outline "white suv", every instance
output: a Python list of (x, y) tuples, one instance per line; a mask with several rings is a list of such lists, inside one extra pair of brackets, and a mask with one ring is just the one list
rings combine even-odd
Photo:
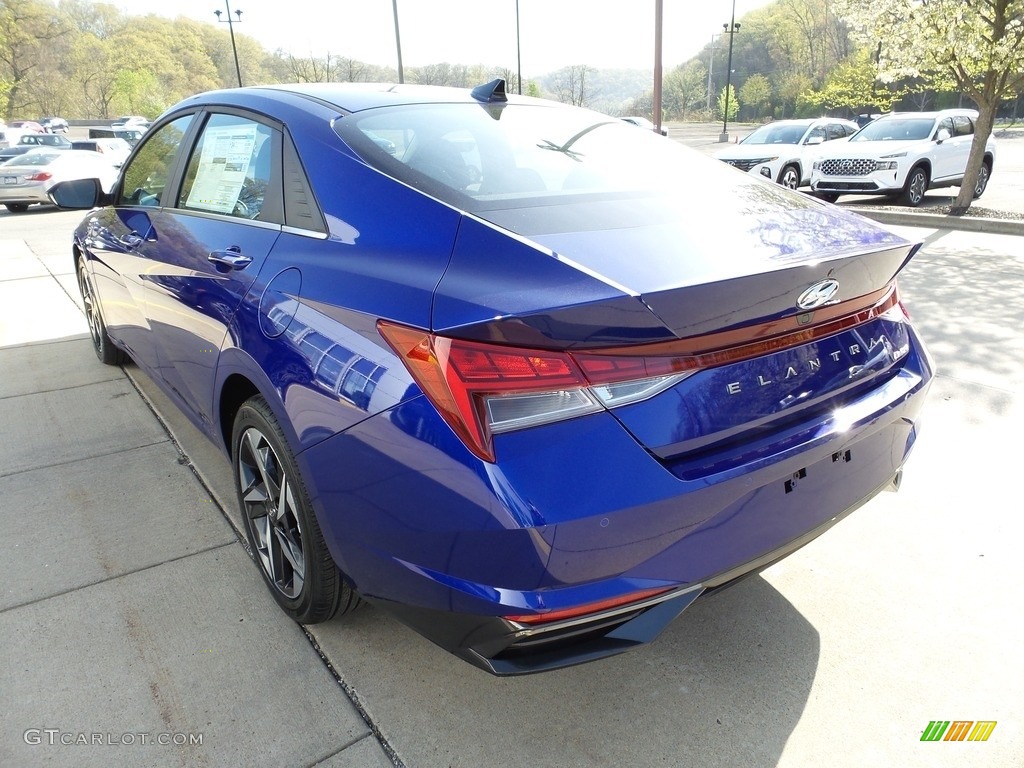
[[(897, 195), (905, 204), (916, 207), (921, 203), (927, 189), (960, 185), (965, 172), (973, 140), (978, 113), (974, 110), (950, 109), (936, 112), (896, 113), (885, 115), (865, 126), (846, 141), (823, 146), (814, 161), (811, 174), (811, 190), (819, 197), (833, 202), (840, 194)], [(987, 185), (994, 164), (995, 144), (990, 135), (987, 143), (983, 165), (979, 172), (974, 197), (980, 197)]]
[(715, 157), (739, 169), (793, 189), (809, 184), (811, 161), (811, 154), (816, 152), (823, 143), (837, 139), (843, 139), (857, 131), (858, 127), (853, 121), (836, 118), (822, 118), (775, 121), (761, 126), (738, 143), (716, 153)]

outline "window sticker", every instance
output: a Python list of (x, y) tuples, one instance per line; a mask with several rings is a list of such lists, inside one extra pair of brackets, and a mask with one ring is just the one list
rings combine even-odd
[(246, 125), (224, 126), (209, 126), (204, 133), (202, 152), (196, 179), (186, 201), (186, 207), (231, 215), (234, 210), (250, 165), (257, 136), (257, 124), (251, 123)]

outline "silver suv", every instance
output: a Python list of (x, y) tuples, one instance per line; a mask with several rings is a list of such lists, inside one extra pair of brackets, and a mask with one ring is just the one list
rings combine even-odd
[[(910, 206), (919, 206), (927, 190), (938, 187), (959, 186), (963, 179), (974, 136), (977, 111), (962, 109), (950, 109), (935, 112), (897, 113), (885, 115), (865, 126), (846, 141), (830, 142), (822, 147), (812, 166), (811, 189), (819, 197), (833, 202), (841, 194), (890, 195)], [(975, 199), (984, 192), (992, 172), (995, 154), (995, 143), (990, 135), (974, 192)]]

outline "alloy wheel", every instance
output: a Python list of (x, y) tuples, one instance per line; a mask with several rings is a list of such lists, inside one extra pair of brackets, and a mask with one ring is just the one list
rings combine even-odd
[(983, 164), (979, 169), (974, 194), (974, 198), (980, 197), (986, 189), (989, 177), (989, 169), (987, 165)]
[(305, 580), (305, 563), (303, 547), (303, 533), (299, 519), (293, 479), (286, 472), (284, 466), (265, 435), (254, 427), (250, 427), (242, 434), (238, 451), (238, 478), (246, 523), (250, 530), (258, 559), (268, 579), (281, 594), (289, 599), (296, 599), (302, 591)]
[(99, 349), (103, 342), (101, 335), (103, 331), (92, 286), (84, 264), (80, 264), (78, 272), (79, 286), (83, 302), (83, 306), (92, 339), (95, 347)]

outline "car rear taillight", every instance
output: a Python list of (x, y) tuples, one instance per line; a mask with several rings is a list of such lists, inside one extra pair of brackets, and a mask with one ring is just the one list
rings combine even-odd
[(25, 177), (27, 181), (44, 181), (48, 180), (52, 178), (52, 174), (48, 172), (42, 171), (33, 174)]
[(450, 338), (380, 320), (377, 329), (402, 360), (419, 386), (451, 427), (477, 456), (488, 461), (495, 461), (491, 435), (576, 417), (651, 396), (669, 387), (687, 374), (679, 372), (651, 375), (642, 358), (622, 359), (611, 357), (585, 363), (592, 370), (589, 376), (571, 353), (510, 347)]
[(840, 332), (889, 313), (905, 316), (894, 283), (872, 294), (804, 314), (752, 326), (667, 342), (606, 349), (575, 351), (539, 350), (451, 338), (382, 320), (377, 323), (378, 331), (402, 360), (411, 375), (444, 419), (476, 456), (494, 462), (493, 435), (585, 415), (651, 398), (700, 370), (727, 365), (793, 348)]

